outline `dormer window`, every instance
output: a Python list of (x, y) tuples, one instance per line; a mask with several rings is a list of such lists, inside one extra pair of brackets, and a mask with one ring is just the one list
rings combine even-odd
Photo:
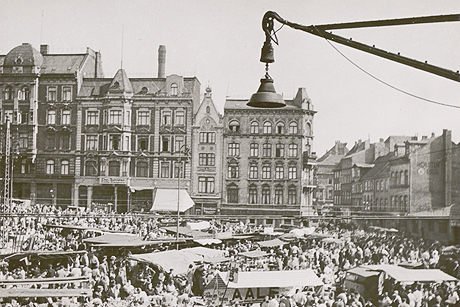
[(178, 85), (176, 83), (172, 83), (171, 86), (171, 95), (173, 96), (177, 96), (178, 94)]
[(229, 130), (232, 132), (239, 132), (240, 126), (238, 121), (234, 120), (229, 123)]
[(15, 64), (20, 65), (23, 63), (23, 58), (22, 60), (21, 56), (18, 56), (15, 60)]

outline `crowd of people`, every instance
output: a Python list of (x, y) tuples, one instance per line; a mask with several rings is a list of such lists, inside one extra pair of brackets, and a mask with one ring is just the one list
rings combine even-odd
[[(131, 251), (91, 247), (85, 244), (84, 239), (95, 236), (101, 231), (107, 230), (135, 234), (146, 240), (162, 238), (174, 238), (174, 234), (169, 234), (161, 227), (166, 223), (171, 222), (160, 217), (148, 218), (142, 215), (105, 213), (98, 211), (63, 210), (49, 205), (32, 205), (34, 206), (9, 208), (9, 212), (14, 214), (2, 218), (2, 250), (4, 254), (0, 266), (0, 283), (3, 288), (26, 287), (46, 289), (91, 289), (93, 294), (89, 297), (33, 298), (2, 298), (2, 306), (163, 306), (167, 307), (200, 305), (214, 305), (221, 302), (206, 299), (203, 295), (206, 285), (221, 271), (289, 270), (312, 269), (325, 285), (322, 292), (296, 290), (295, 294), (269, 297), (260, 302), (261, 307), (349, 307), (452, 307), (459, 306), (460, 283), (455, 282), (405, 285), (386, 282), (381, 297), (364, 298), (359, 292), (345, 289), (342, 285), (347, 270), (360, 265), (381, 264), (419, 263), (425, 268), (438, 268), (443, 246), (436, 242), (428, 242), (420, 238), (412, 238), (400, 233), (358, 229), (356, 225), (333, 220), (320, 223), (315, 230), (316, 238), (286, 238), (286, 242), (277, 246), (260, 248), (257, 237), (225, 240), (211, 247), (220, 250), (228, 261), (217, 263), (191, 263), (186, 274), (176, 274), (173, 269), (135, 262), (130, 257)], [(231, 232), (235, 234), (263, 232), (263, 227), (238, 223), (223, 223), (216, 220), (210, 223), (209, 232)], [(44, 260), (27, 257), (19, 259), (5, 256), (23, 250), (46, 251), (65, 251), (64, 256)], [(248, 258), (240, 255), (240, 253), (259, 249), (265, 250), (259, 258)], [(454, 260), (449, 273), (459, 279), (460, 275), (458, 261)], [(70, 282), (41, 283), (48, 278), (69, 278)], [(227, 305), (239, 306), (248, 302), (233, 300), (223, 303)], [(154, 249), (160, 251), (175, 247), (175, 245), (162, 244)], [(13, 280), (33, 280), (29, 284), (15, 285)], [(64, 228), (57, 225), (75, 226), (75, 229)], [(324, 241), (324, 237), (334, 237), (333, 241)]]

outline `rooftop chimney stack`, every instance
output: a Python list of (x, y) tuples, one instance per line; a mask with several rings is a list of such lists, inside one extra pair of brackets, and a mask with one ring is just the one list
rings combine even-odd
[(49, 45), (40, 45), (40, 53), (43, 55), (47, 55), (49, 52)]
[(166, 48), (164, 45), (160, 45), (159, 47), (158, 54), (158, 78), (165, 78), (165, 70), (166, 52)]

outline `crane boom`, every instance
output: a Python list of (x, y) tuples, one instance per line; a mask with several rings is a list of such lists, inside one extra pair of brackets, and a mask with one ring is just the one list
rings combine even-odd
[[(442, 15), (418, 17), (396, 19), (369, 21), (354, 22), (333, 24), (307, 26), (290, 22), (280, 17), (276, 12), (269, 11), (263, 16), (262, 27), (266, 36), (266, 45), (273, 41), (278, 44), (273, 27), (273, 19), (294, 29), (300, 30), (323, 38), (332, 41), (372, 54), (437, 75), (459, 82), (460, 82), (460, 75), (458, 71), (454, 71), (436, 66), (428, 63), (409, 58), (349, 39), (343, 37), (326, 31), (333, 29), (344, 29), (370, 27), (389, 26), (427, 23), (460, 21), (460, 14)], [(262, 62), (270, 63), (261, 59)]]

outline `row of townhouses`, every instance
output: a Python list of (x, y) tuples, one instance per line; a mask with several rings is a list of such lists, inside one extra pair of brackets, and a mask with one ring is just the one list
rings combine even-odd
[(326, 214), (346, 216), (361, 216), (363, 222), (373, 226), (403, 230), (411, 234), (450, 242), (460, 242), (460, 144), (452, 143), (452, 131), (444, 130), (441, 135), (424, 136), (420, 138), (416, 136), (391, 136), (376, 143), (357, 141), (349, 151), (344, 143), (337, 141), (335, 145), (317, 160), (315, 179), (314, 208)]
[(292, 223), (301, 217), (313, 214), (313, 175), (315, 155), (312, 151), (314, 109), (305, 89), (299, 89), (293, 100), (286, 100), (287, 107), (278, 109), (259, 109), (246, 106), (247, 99), (226, 99), (223, 117), (217, 110), (212, 99), (212, 91), (207, 87), (202, 100), (200, 83), (197, 78), (166, 74), (166, 49), (161, 45), (158, 51), (158, 76), (149, 78), (129, 78), (123, 68), (108, 78), (104, 77), (100, 53), (89, 49), (83, 54), (51, 54), (47, 45), (40, 46), (40, 51), (25, 43), (0, 56), (0, 107), (2, 160), (0, 166), (3, 177), (2, 192), (12, 190), (12, 198), (27, 199), (37, 203), (49, 203), (61, 206), (106, 207), (119, 212), (135, 211), (184, 212), (200, 215), (221, 215), (236, 216), (248, 222), (269, 224)]

